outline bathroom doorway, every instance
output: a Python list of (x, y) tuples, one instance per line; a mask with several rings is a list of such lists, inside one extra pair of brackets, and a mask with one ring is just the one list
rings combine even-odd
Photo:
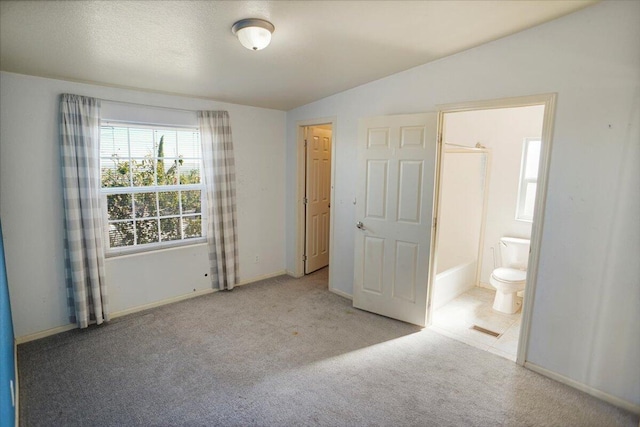
[(514, 361), (518, 359), (526, 287), (529, 283), (529, 251), (533, 227), (539, 176), (548, 164), (543, 157), (544, 125), (549, 103), (539, 102), (522, 105), (508, 105), (444, 110), (441, 114), (440, 128), (442, 137), (440, 145), (437, 202), (437, 224), (432, 263), (434, 272), (430, 284), (430, 327), (440, 333)]

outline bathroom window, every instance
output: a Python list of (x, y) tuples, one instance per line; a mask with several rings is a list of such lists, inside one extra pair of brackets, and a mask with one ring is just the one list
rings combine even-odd
[(520, 174), (518, 197), (516, 215), (516, 220), (532, 222), (534, 210), (537, 185), (537, 181), (540, 158), (541, 146), (541, 138), (526, 138), (523, 144), (523, 150)]

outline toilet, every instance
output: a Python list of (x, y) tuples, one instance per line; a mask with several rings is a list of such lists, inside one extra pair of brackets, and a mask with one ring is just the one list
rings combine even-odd
[(529, 255), (530, 240), (511, 237), (504, 237), (500, 239), (499, 251), (501, 263), (501, 267), (494, 269), (490, 278), (490, 284), (496, 289), (496, 293), (493, 305), (493, 309), (500, 312), (508, 314), (515, 314), (520, 308), (521, 304), (516, 292), (524, 290), (526, 282), (526, 272)]

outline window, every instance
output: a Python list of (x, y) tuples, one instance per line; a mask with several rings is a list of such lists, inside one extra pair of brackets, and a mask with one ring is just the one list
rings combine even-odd
[(516, 219), (519, 220), (531, 222), (533, 218), (537, 185), (537, 181), (541, 147), (541, 138), (527, 138), (524, 142), (519, 184)]
[(188, 241), (203, 240), (206, 230), (203, 218), (203, 201), (207, 199), (201, 179), (202, 159), (199, 133), (197, 129), (154, 127), (116, 123), (106, 123), (101, 126), (100, 149), (101, 189), (108, 245), (107, 254), (136, 251), (180, 244)]

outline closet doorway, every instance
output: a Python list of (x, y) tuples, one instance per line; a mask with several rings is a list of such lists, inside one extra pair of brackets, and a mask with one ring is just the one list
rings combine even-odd
[(331, 189), (331, 165), (332, 131), (331, 125), (317, 125), (304, 127), (305, 139), (305, 196), (303, 202), (305, 209), (305, 239), (304, 274), (309, 274), (329, 265)]
[[(297, 122), (297, 192), (296, 215), (297, 219), (296, 236), (296, 260), (295, 271), (289, 273), (296, 277), (300, 277), (323, 269), (328, 269), (331, 263), (333, 238), (333, 219), (335, 139), (334, 129), (336, 124), (334, 118), (320, 119)], [(329, 279), (328, 287), (331, 292), (331, 275), (329, 270)]]

